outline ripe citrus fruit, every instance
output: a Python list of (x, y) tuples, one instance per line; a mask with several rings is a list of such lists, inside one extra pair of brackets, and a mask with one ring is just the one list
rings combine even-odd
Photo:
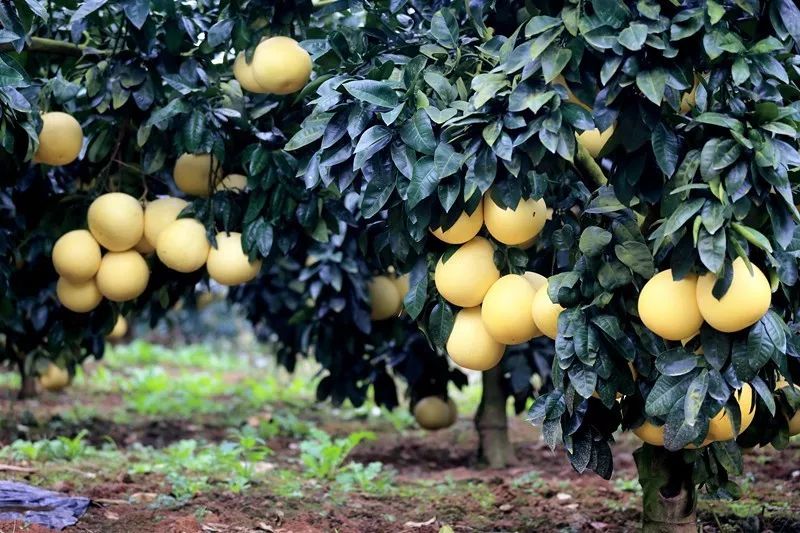
[(144, 215), (143, 210), (138, 200), (132, 196), (122, 193), (114, 192), (101, 195), (93, 201), (89, 208), (87, 217), (89, 229), (91, 233), (100, 245), (112, 252), (119, 252), (131, 249), (139, 242), (143, 235), (144, 223)]
[(75, 312), (82, 313), (89, 312), (98, 306), (102, 300), (102, 295), (99, 291), (94, 278), (84, 282), (73, 283), (63, 277), (58, 280), (56, 287), (56, 292), (58, 299), (63, 306)]
[(73, 282), (85, 282), (94, 277), (100, 265), (101, 253), (100, 246), (88, 230), (75, 230), (66, 233), (57, 240), (52, 250), (52, 259), (55, 270), (61, 276)]
[(521, 245), (536, 237), (543, 230), (547, 217), (547, 207), (543, 199), (536, 200), (530, 199), (521, 199), (515, 208), (501, 208), (489, 195), (484, 202), (484, 221), (489, 232), (496, 240), (508, 245)]
[(126, 319), (121, 315), (119, 315), (115, 324), (113, 328), (106, 338), (109, 340), (119, 340), (123, 338), (127, 333), (128, 329), (128, 324)]
[(257, 276), (262, 266), (262, 260), (250, 262), (242, 247), (242, 233), (232, 232), (228, 234), (221, 232), (216, 235), (217, 248), (211, 247), (207, 259), (207, 269), (210, 277), (222, 285), (236, 285), (249, 282)]
[(437, 396), (431, 396), (420, 399), (415, 405), (413, 411), (416, 420), (420, 427), (429, 430), (436, 430), (445, 428), (450, 426), (455, 422), (457, 415), (452, 400), (446, 401)]
[[(723, 441), (730, 440), (736, 437), (730, 417), (725, 408), (722, 408), (714, 418), (709, 421), (709, 428), (707, 437), (714, 441)], [(748, 384), (744, 384), (743, 388), (735, 393), (736, 402), (738, 402), (741, 414), (739, 433), (744, 432), (753, 421), (755, 414), (755, 404), (753, 396), (753, 388)]]
[(771, 300), (771, 292), (769, 282), (764, 274), (757, 266), (753, 265), (753, 274), (751, 275), (746, 264), (742, 258), (737, 258), (733, 263), (733, 278), (728, 290), (719, 301), (711, 294), (717, 279), (716, 275), (712, 273), (705, 274), (698, 280), (696, 294), (699, 309), (703, 317), (714, 329), (724, 332), (736, 332), (748, 327), (757, 322), (765, 315), (769, 308)]
[(241, 174), (229, 174), (218, 183), (215, 189), (217, 191), (227, 190), (242, 191), (246, 191), (248, 183), (247, 177)]
[(533, 301), (536, 292), (530, 282), (524, 276), (511, 274), (500, 278), (490, 287), (483, 300), (481, 315), (485, 328), (496, 341), (506, 345), (526, 342), (540, 332), (535, 323), (532, 315), (528, 310), (532, 309)]
[(264, 40), (256, 47), (251, 66), (254, 79), (264, 92), (280, 95), (287, 95), (301, 90), (309, 80), (313, 66), (310, 55), (295, 40), (288, 37), (278, 36)]
[(183, 153), (176, 161), (173, 172), (173, 176), (177, 187), (186, 194), (201, 197), (208, 197), (221, 177), (221, 169), (216, 158), (210, 154), (191, 154)]
[[(528, 271), (523, 274), (523, 276), (529, 283), (532, 287), (534, 291), (534, 298), (536, 293), (539, 289), (547, 284), (547, 278), (540, 274), (530, 271)], [(544, 334), (543, 333), (536, 324), (534, 318), (534, 325), (535, 329), (534, 338), (539, 337)], [(532, 318), (534, 313), (531, 313)]]
[(432, 234), (442, 241), (451, 244), (461, 244), (467, 242), (478, 234), (483, 224), (483, 200), (481, 200), (473, 213), (469, 214), (462, 212), (454, 225), (445, 230), (441, 227), (431, 230)]
[(103, 258), (96, 278), (97, 286), (101, 294), (111, 301), (118, 302), (123, 302), (135, 299), (145, 291), (149, 278), (150, 272), (146, 262), (139, 253), (133, 250), (122, 252), (109, 252)]
[(401, 303), (409, 291), (410, 287), (410, 274), (407, 273), (400, 276), (390, 277), (397, 290), (400, 297)]
[(663, 426), (657, 426), (646, 420), (643, 424), (633, 430), (634, 433), (638, 438), (647, 443), (656, 446), (664, 446), (664, 436), (665, 430)]
[(70, 382), (70, 376), (67, 370), (60, 367), (50, 362), (44, 373), (39, 376), (39, 383), (42, 388), (48, 391), (57, 392), (66, 388)]
[(480, 305), (486, 293), (494, 282), (499, 279), (500, 274), (494, 262), (494, 248), (488, 240), (482, 237), (475, 237), (461, 246), (445, 262), (441, 257), (435, 269), (434, 278), (436, 289), (447, 301), (461, 307), (474, 307)]
[(638, 311), (641, 319), (646, 327), (664, 339), (675, 341), (692, 337), (698, 332), (703, 322), (703, 318), (698, 307), (696, 298), (697, 276), (689, 275), (678, 281), (673, 280), (672, 270), (668, 269), (658, 273), (649, 280), (642, 289), (638, 301)]
[(371, 320), (384, 320), (398, 315), (400, 311), (402, 303), (398, 290), (394, 283), (388, 276), (380, 275), (372, 278), (368, 285), (369, 296), (371, 308)]
[(34, 161), (55, 166), (69, 164), (77, 158), (82, 148), (83, 138), (82, 128), (77, 120), (69, 114), (61, 112), (50, 112), (42, 114), (43, 125), (39, 137), (39, 146), (34, 157)]
[(175, 221), (182, 210), (189, 205), (187, 201), (179, 198), (171, 197), (167, 197), (157, 199), (148, 203), (145, 208), (144, 213), (144, 235), (148, 242), (152, 247), (156, 247), (160, 233), (166, 226)]
[(531, 312), (536, 325), (543, 334), (552, 339), (556, 339), (558, 331), (558, 318), (564, 308), (558, 304), (551, 301), (548, 292), (548, 285), (546, 284), (537, 290), (532, 303)]
[(597, 128), (580, 133), (577, 137), (578, 141), (587, 151), (593, 158), (597, 158), (606, 144), (613, 134), (616, 126), (612, 125), (602, 132)]
[(458, 365), (467, 369), (480, 371), (489, 370), (499, 363), (505, 351), (505, 346), (493, 339), (486, 329), (481, 317), (481, 307), (476, 307), (461, 309), (456, 315), (453, 328), (446, 344), (446, 350), (450, 358)]
[(205, 264), (209, 254), (210, 246), (206, 234), (205, 227), (195, 219), (185, 218), (173, 221), (164, 228), (159, 235), (156, 247), (157, 254), (161, 262), (169, 268), (184, 273), (192, 272), (201, 268)]
[(242, 89), (254, 93), (262, 93), (266, 92), (257, 82), (254, 77), (252, 63), (248, 64), (246, 60), (246, 56), (244, 52), (237, 53), (237, 55), (233, 65), (233, 74), (235, 78), (239, 83)]

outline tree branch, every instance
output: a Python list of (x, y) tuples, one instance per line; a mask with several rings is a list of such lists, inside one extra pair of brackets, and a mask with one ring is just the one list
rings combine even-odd
[[(24, 48), (25, 51), (48, 53), (60, 55), (79, 57), (85, 55), (105, 55), (109, 52), (89, 47), (75, 44), (58, 40), (40, 37), (32, 37), (29, 45)], [(0, 52), (8, 51), (12, 51), (15, 49), (10, 43), (0, 44)]]
[(579, 143), (577, 143), (577, 148), (575, 158), (575, 164), (589, 176), (596, 185), (601, 186), (608, 184), (608, 180), (599, 164), (595, 160), (589, 153), (586, 148)]

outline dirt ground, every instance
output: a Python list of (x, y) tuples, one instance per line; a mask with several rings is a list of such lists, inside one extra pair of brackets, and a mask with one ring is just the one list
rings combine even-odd
[[(336, 436), (367, 428), (376, 432), (377, 440), (360, 444), (347, 459), (365, 464), (378, 461), (391, 476), (388, 488), (378, 491), (334, 490), (327, 481), (303, 477), (298, 441), (303, 439), (279, 434), (265, 442), (273, 452), (263, 465), (272, 472), (289, 472), (288, 478), (258, 477), (240, 495), (219, 489), (201, 491), (186, 501), (164, 505), (157, 496), (166, 492), (163, 476), (151, 473), (131, 473), (123, 466), (102, 463), (95, 458), (74, 465), (16, 461), (0, 456), (0, 463), (33, 470), (29, 472), (0, 472), (0, 476), (93, 499), (89, 512), (69, 531), (80, 532), (333, 532), (357, 532), (554, 531), (637, 531), (640, 518), (641, 497), (631, 453), (638, 444), (625, 434), (615, 446), (615, 474), (610, 482), (591, 474), (576, 475), (560, 451), (552, 452), (540, 441), (538, 433), (520, 417), (512, 419), (510, 431), (519, 463), (498, 471), (482, 468), (475, 461), (476, 438), (471, 421), (464, 414), (453, 428), (429, 434), (412, 428), (396, 429), (385, 424), (353, 417), (340, 417), (341, 411), (309, 405), (302, 407), (277, 404), (260, 413), (249, 413), (250, 417), (289, 411)], [(104, 416), (104, 407), (122, 404), (119, 394), (73, 391), (66, 395), (44, 394), (40, 398), (23, 402), (12, 401), (12, 390), (0, 389), (0, 445), (7, 446), (17, 438), (36, 439), (88, 431), (87, 442), (99, 446), (113, 440), (122, 455), (140, 444), (160, 448), (186, 438), (216, 443), (225, 439), (231, 422), (226, 416), (194, 416), (190, 419), (131, 416), (125, 423), (114, 422)], [(745, 498), (735, 503), (702, 499), (699, 505), (703, 531), (766, 531), (785, 532), (800, 531), (800, 447), (796, 442), (790, 450), (759, 449), (746, 457), (746, 475), (742, 480)], [(77, 402), (98, 407), (89, 418), (67, 421), (59, 414), (63, 407)], [(17, 523), (0, 523), (0, 533), (46, 530)], [(297, 482), (301, 495), (288, 494), (284, 484)]]

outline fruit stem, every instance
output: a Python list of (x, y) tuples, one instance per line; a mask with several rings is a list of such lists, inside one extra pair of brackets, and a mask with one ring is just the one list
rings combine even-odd
[(578, 142), (575, 158), (576, 166), (579, 166), (594, 182), (597, 186), (602, 186), (607, 184), (608, 180), (599, 164), (595, 160), (589, 153), (587, 149)]
[[(32, 37), (29, 45), (25, 47), (24, 51), (49, 53), (54, 54), (70, 56), (97, 55), (104, 55), (109, 52), (90, 47), (48, 38), (38, 37)], [(15, 49), (10, 43), (0, 44), (0, 52), (8, 51), (12, 51)]]

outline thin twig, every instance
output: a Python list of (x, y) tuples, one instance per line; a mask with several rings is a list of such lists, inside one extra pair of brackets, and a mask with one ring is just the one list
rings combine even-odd
[(597, 186), (602, 186), (607, 184), (608, 180), (599, 164), (595, 160), (589, 153), (587, 149), (578, 142), (575, 158), (575, 164), (581, 168), (592, 180)]
[(0, 464), (0, 471), (8, 471), (26, 473), (32, 473), (38, 471), (35, 468), (23, 467), (12, 465), (4, 464)]
[[(109, 53), (104, 50), (100, 50), (95, 48), (43, 37), (32, 37), (29, 45), (24, 48), (25, 51), (47, 53), (70, 56), (97, 55), (105, 55)], [(11, 51), (16, 50), (11, 43), (4, 43), (0, 45), (0, 52)]]

